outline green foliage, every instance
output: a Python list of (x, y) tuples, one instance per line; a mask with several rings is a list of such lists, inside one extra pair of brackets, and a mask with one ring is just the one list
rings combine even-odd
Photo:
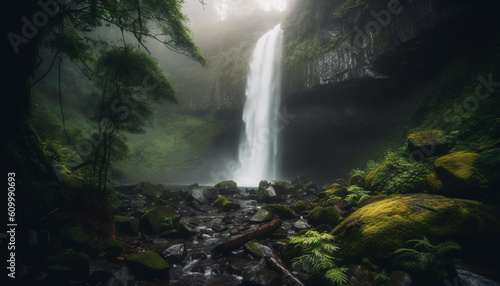
[(171, 217), (166, 217), (161, 221), (161, 225), (169, 229), (173, 228), (174, 224), (174, 222)]
[(348, 270), (346, 268), (338, 267), (334, 260), (337, 260), (335, 253), (339, 250), (338, 246), (334, 245), (334, 237), (327, 233), (319, 233), (315, 231), (308, 231), (301, 235), (291, 237), (289, 243), (289, 244), (300, 251), (301, 255), (292, 259), (291, 262), (291, 267), (298, 268), (314, 277), (315, 275), (320, 274), (329, 282), (329, 285), (341, 285), (347, 283), (347, 276), (343, 273)]
[(380, 165), (384, 167), (376, 174), (369, 189), (378, 194), (396, 194), (421, 192), (425, 191), (426, 185), (426, 178), (432, 171), (432, 166), (431, 162), (421, 162), (413, 160), (403, 154), (399, 154), (395, 152), (388, 151), (384, 160)]
[(423, 239), (413, 239), (408, 241), (407, 244), (412, 244), (412, 248), (400, 248), (392, 253), (395, 257), (395, 265), (402, 268), (414, 275), (417, 279), (422, 279), (423, 284), (428, 285), (441, 282), (452, 274), (454, 273), (454, 259), (460, 250), (460, 246), (454, 242), (448, 241), (436, 245), (432, 245), (428, 239), (424, 236)]
[(348, 193), (345, 199), (346, 201), (351, 202), (357, 204), (362, 200), (367, 197), (369, 197), (369, 191), (368, 191), (361, 187), (354, 185), (349, 187), (348, 186), (347, 191)]

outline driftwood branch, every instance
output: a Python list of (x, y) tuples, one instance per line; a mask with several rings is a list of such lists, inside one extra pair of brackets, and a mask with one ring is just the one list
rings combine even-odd
[(279, 258), (274, 255), (267, 255), (265, 258), (266, 261), (271, 268), (283, 274), (291, 285), (296, 286), (304, 286), (304, 284), (293, 274), (285, 267)]
[(261, 226), (249, 232), (216, 246), (212, 250), (212, 256), (218, 257), (222, 254), (228, 253), (243, 246), (247, 242), (251, 240), (259, 238), (272, 232), (281, 227), (282, 221), (278, 218), (269, 223)]

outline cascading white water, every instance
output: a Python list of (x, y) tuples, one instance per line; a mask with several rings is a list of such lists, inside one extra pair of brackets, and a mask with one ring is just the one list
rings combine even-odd
[(250, 64), (250, 71), (247, 79), (246, 98), (242, 119), (245, 125), (245, 133), (240, 143), (239, 150), (239, 169), (235, 171), (235, 181), (242, 186), (257, 186), (260, 180), (275, 180), (277, 175), (277, 163), (278, 133), (276, 129), (278, 118), (278, 110), (280, 102), (281, 72), (282, 34), (281, 25), (279, 24), (258, 40)]

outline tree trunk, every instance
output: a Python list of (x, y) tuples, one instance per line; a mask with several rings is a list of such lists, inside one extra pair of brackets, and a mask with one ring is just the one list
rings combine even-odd
[(282, 262), (279, 258), (275, 256), (267, 255), (265, 259), (269, 266), (275, 270), (278, 271), (284, 275), (288, 281), (290, 285), (297, 286), (304, 286), (304, 284), (284, 266)]
[(269, 223), (261, 226), (249, 232), (228, 241), (216, 246), (212, 250), (212, 256), (218, 257), (226, 253), (230, 252), (243, 246), (247, 242), (254, 239), (264, 236), (276, 230), (280, 227), (282, 223), (281, 219), (277, 218)]

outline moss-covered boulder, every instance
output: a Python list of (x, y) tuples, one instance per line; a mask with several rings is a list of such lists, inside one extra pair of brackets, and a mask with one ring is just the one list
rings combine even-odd
[(475, 186), (478, 181), (478, 177), (474, 169), (474, 164), (479, 157), (477, 153), (458, 152), (443, 156), (435, 160), (434, 165), (435, 173), (430, 174), (427, 178), (427, 183), (430, 189), (433, 193), (471, 198), (477, 197), (472, 193), (467, 191)]
[(425, 130), (408, 135), (407, 141), (408, 147), (414, 158), (420, 160), (432, 155), (439, 155), (446, 154), (448, 150), (448, 142), (446, 137), (441, 130)]
[(293, 193), (295, 190), (295, 185), (289, 183), (284, 181), (276, 181), (272, 183), (272, 185), (278, 194), (280, 194), (284, 195)]
[(244, 248), (245, 252), (257, 259), (261, 259), (268, 255), (272, 256), (274, 253), (272, 249), (258, 242), (254, 241), (248, 241), (244, 246)]
[(145, 196), (153, 199), (160, 198), (164, 193), (166, 191), (164, 186), (160, 184), (153, 184), (149, 182), (141, 182), (137, 187), (140, 193)]
[(333, 195), (333, 196), (344, 197), (347, 195), (347, 188), (344, 186), (337, 183), (334, 183), (329, 186), (327, 190), (320, 192), (317, 195), (318, 198), (321, 199), (327, 198)]
[(241, 192), (240, 191), (237, 186), (237, 183), (231, 180), (225, 180), (227, 181), (222, 181), (216, 184), (214, 187), (217, 192), (222, 195), (231, 195), (238, 194)]
[(311, 225), (316, 226), (324, 224), (332, 226), (336, 226), (338, 223), (340, 218), (340, 214), (335, 207), (331, 206), (327, 207), (323, 207), (319, 206), (313, 209), (307, 214), (305, 218), (308, 220)]
[(294, 206), (294, 210), (298, 213), (304, 212), (307, 208), (307, 204), (303, 201), (301, 200), (299, 200), (295, 202)]
[(281, 197), (274, 188), (273, 186), (268, 186), (267, 188), (263, 189), (259, 189), (257, 193), (257, 202), (262, 203), (274, 203), (280, 201)]
[(136, 217), (122, 216), (117, 215), (114, 217), (115, 225), (115, 229), (119, 232), (123, 234), (133, 235), (137, 235), (139, 231), (139, 221)]
[(263, 209), (259, 209), (250, 219), (251, 222), (258, 223), (271, 221), (276, 218), (277, 218), (277, 215), (267, 210)]
[[(424, 235), (435, 244), (451, 240), (461, 245), (465, 256), (486, 256), (490, 253), (500, 250), (499, 244), (493, 241), (500, 239), (500, 222), (498, 218), (498, 211), (491, 206), (476, 201), (461, 199), (453, 199), (438, 195), (422, 194), (412, 194), (408, 195), (391, 195), (386, 198), (361, 207), (344, 220), (331, 233), (340, 239), (344, 258), (350, 261), (359, 261), (363, 258), (367, 258), (373, 262), (390, 262), (390, 253), (404, 246), (409, 239), (421, 239)], [(484, 262), (487, 258), (480, 258)]]
[(158, 206), (153, 208), (143, 215), (140, 219), (140, 228), (149, 233), (153, 234), (157, 234), (165, 230), (169, 229), (173, 229), (182, 216), (170, 207), (166, 206)]
[(276, 204), (272, 204), (264, 206), (261, 208), (264, 209), (276, 215), (282, 219), (291, 219), (295, 218), (295, 213), (288, 207), (282, 205)]
[(240, 205), (238, 203), (230, 201), (230, 200), (222, 196), (220, 196), (214, 201), (213, 205), (218, 208), (224, 211), (227, 211), (236, 210), (240, 209)]
[(130, 269), (134, 274), (142, 279), (147, 280), (160, 279), (164, 279), (168, 277), (168, 273), (169, 265), (160, 255), (155, 252), (151, 251), (146, 251), (141, 253), (129, 256), (125, 260), (127, 264)]

